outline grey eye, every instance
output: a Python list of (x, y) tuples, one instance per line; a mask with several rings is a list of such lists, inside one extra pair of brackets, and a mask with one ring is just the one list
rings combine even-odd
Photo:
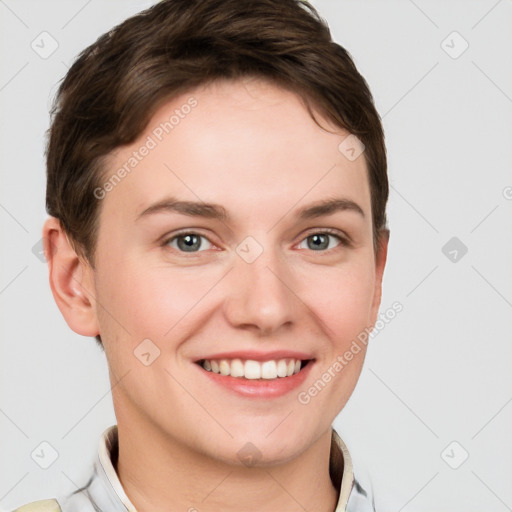
[[(193, 233), (186, 233), (177, 235), (169, 240), (168, 244), (179, 251), (184, 252), (200, 252), (200, 250), (204, 250), (210, 248), (211, 244), (206, 237)], [(202, 242), (206, 240), (206, 244)]]
[[(301, 242), (300, 248), (305, 248), (310, 249), (314, 251), (321, 251), (332, 248), (339, 244), (341, 240), (337, 236), (326, 233), (315, 233), (308, 236)], [(332, 246), (331, 242), (332, 238), (338, 242)], [(307, 247), (303, 247), (304, 242), (306, 242)]]

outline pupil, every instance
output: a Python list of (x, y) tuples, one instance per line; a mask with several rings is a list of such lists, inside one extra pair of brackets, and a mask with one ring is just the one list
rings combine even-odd
[(315, 234), (310, 237), (314, 244), (309, 247), (315, 249), (321, 248), (325, 248), (324, 249), (328, 247), (328, 239), (327, 235), (321, 234)]
[(186, 235), (178, 238), (178, 246), (183, 250), (187, 252), (191, 252), (191, 250), (199, 249), (200, 245), (200, 238), (196, 235)]

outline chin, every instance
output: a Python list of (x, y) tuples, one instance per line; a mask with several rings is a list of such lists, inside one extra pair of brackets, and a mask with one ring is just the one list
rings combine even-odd
[[(279, 421), (273, 423), (272, 427), (268, 428), (266, 421), (263, 426), (258, 424), (258, 418), (252, 418), (252, 424), (246, 428), (230, 431), (234, 438), (222, 435), (215, 451), (212, 455), (217, 459), (231, 465), (251, 467), (258, 467), (273, 466), (288, 462), (304, 451), (307, 447), (308, 440), (311, 436), (307, 435), (303, 428), (290, 430), (290, 424), (276, 427), (283, 418), (282, 416)], [(208, 451), (213, 452), (211, 444)]]

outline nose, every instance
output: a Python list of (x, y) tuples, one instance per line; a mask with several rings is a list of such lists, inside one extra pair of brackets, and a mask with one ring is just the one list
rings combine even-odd
[(225, 316), (232, 326), (239, 329), (251, 330), (262, 336), (271, 335), (282, 329), (289, 329), (303, 312), (300, 307), (301, 302), (293, 290), (293, 277), (285, 262), (278, 258), (274, 251), (266, 248), (259, 257), (250, 264), (241, 257), (236, 256), (235, 267), (229, 274), (229, 282), (226, 283), (228, 296), (224, 303)]

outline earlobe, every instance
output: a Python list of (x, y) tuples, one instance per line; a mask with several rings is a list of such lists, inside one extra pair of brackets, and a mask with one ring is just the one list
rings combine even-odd
[(93, 274), (91, 267), (78, 256), (68, 240), (66, 233), (62, 228), (58, 219), (51, 217), (46, 220), (43, 229), (43, 237), (44, 249), (49, 271), (49, 281), (53, 296), (59, 309), (70, 328), (75, 332), (84, 336), (96, 336), (99, 332), (98, 324), (96, 315)]

